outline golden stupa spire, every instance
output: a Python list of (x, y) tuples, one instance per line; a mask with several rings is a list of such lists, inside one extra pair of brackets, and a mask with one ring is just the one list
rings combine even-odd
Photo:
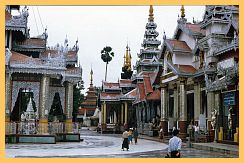
[(91, 66), (90, 77), (90, 85), (94, 84), (93, 83), (93, 71)]
[(152, 20), (153, 21), (154, 20), (153, 7), (154, 6), (150, 5), (149, 12), (149, 16), (148, 20)]
[(185, 11), (184, 6), (183, 4), (180, 10), (181, 10), (181, 17), (184, 18), (185, 16)]
[(131, 58), (130, 49), (128, 45), (128, 44), (127, 42), (126, 51), (126, 52), (124, 56), (124, 66), (127, 70), (131, 70)]

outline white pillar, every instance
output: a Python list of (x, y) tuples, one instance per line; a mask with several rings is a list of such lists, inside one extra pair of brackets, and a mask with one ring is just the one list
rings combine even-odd
[(194, 119), (195, 121), (199, 121), (199, 118), (201, 107), (202, 102), (201, 95), (200, 83), (194, 83)]

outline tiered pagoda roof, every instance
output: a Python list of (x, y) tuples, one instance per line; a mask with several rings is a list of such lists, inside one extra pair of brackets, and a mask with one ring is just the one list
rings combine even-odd
[[(157, 38), (159, 34), (156, 30), (157, 26), (155, 22), (154, 21), (153, 7), (154, 6), (150, 5), (148, 22), (146, 25), (146, 31), (145, 29), (144, 39), (142, 45), (141, 45), (143, 49), (141, 49), (139, 54), (137, 54), (139, 58), (139, 61), (136, 62), (136, 66), (137, 73), (140, 73), (144, 68), (146, 66), (148, 69), (148, 71), (154, 71), (157, 67), (161, 65), (161, 63), (158, 58), (159, 51), (158, 47), (161, 43), (161, 41), (157, 40)], [(152, 67), (150, 68), (147, 67)]]

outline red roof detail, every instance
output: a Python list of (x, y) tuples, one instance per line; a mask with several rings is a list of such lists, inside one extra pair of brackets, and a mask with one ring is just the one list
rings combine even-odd
[(174, 50), (180, 50), (189, 51), (190, 53), (191, 50), (189, 46), (187, 45), (185, 41), (181, 41), (173, 39), (168, 39), (169, 42), (173, 49)]
[(78, 67), (70, 67), (66, 69), (66, 73), (73, 73), (78, 72), (76, 73), (80, 72), (80, 68)]
[(107, 97), (108, 96), (113, 97), (120, 96), (120, 93), (109, 93), (103, 92), (99, 95), (102, 97)]
[(80, 104), (82, 105), (96, 105), (96, 101), (85, 101)]
[(42, 64), (42, 61), (38, 58), (33, 58), (17, 52), (13, 51), (11, 51), (12, 54), (10, 60), (11, 63), (17, 63), (21, 64), (22, 63), (24, 64), (30, 60), (34, 60), (36, 64)]
[(138, 86), (139, 94), (139, 101), (141, 101), (145, 100), (146, 94), (145, 96), (145, 91), (144, 84), (142, 83), (138, 83), (137, 86)]
[(127, 83), (128, 84), (132, 83), (132, 80), (128, 79), (122, 79), (121, 78), (120, 83)]
[(45, 39), (37, 38), (28, 38), (30, 39), (26, 39), (26, 40), (22, 42), (18, 42), (17, 44), (22, 45), (31, 45), (45, 47), (46, 42)]
[(12, 19), (12, 15), (7, 11), (5, 9), (5, 21), (8, 21)]
[(196, 71), (196, 70), (193, 66), (189, 65), (179, 65), (175, 64), (174, 66), (178, 68), (181, 72), (190, 73), (195, 73)]
[(108, 88), (117, 87), (119, 88), (119, 83), (111, 83), (105, 82), (103, 83), (105, 87), (110, 87)]
[(77, 52), (75, 51), (68, 51), (67, 55), (67, 59), (69, 59), (76, 58), (77, 54)]
[(143, 77), (144, 79), (145, 93), (147, 94), (153, 92), (152, 85), (151, 84), (150, 77), (149, 76), (145, 76)]
[(51, 49), (53, 50), (48, 49), (46, 50), (42, 53), (41, 54), (42, 57), (48, 57), (49, 53), (50, 55), (50, 57), (54, 58), (59, 56), (58, 51), (58, 50)]
[(200, 24), (196, 24), (186, 23), (186, 28), (187, 28), (193, 32), (198, 33), (202, 33), (204, 36), (206, 32), (207, 31), (200, 28)]
[(81, 111), (88, 110), (95, 110), (97, 108), (80, 108)]
[(161, 99), (160, 90), (156, 89), (158, 90), (153, 91), (152, 93), (147, 96), (147, 100), (160, 100)]

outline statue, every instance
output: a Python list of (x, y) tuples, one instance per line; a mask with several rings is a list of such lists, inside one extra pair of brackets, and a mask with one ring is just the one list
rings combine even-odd
[(211, 113), (211, 124), (213, 129), (217, 128), (216, 127), (217, 115), (217, 110), (215, 109), (213, 109)]
[(232, 118), (231, 113), (232, 115), (231, 111), (232, 113), (232, 107), (230, 107), (228, 111), (228, 126), (229, 130), (232, 130)]

